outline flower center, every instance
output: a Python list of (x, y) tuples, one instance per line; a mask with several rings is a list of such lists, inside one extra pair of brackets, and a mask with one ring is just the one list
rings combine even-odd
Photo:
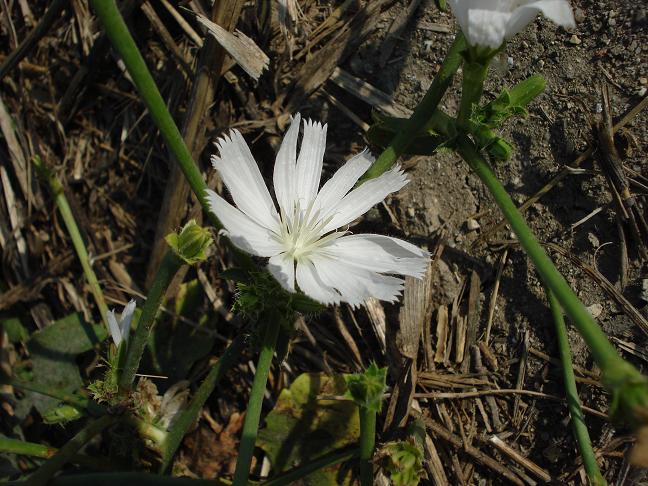
[(345, 232), (334, 232), (322, 237), (322, 230), (328, 223), (332, 219), (332, 215), (325, 218), (321, 218), (321, 210), (313, 211), (313, 202), (311, 202), (305, 210), (301, 209), (299, 201), (295, 205), (290, 216), (281, 211), (281, 231), (279, 238), (285, 249), (286, 253), (298, 262), (309, 257), (313, 252), (325, 244), (343, 235)]

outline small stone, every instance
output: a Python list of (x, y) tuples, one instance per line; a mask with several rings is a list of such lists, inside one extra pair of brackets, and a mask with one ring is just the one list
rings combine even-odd
[(580, 8), (575, 8), (574, 11), (574, 18), (577, 23), (581, 23), (585, 20), (586, 16), (584, 10)]
[(466, 226), (469, 232), (470, 231), (475, 231), (479, 229), (480, 227), (479, 223), (474, 219), (473, 218), (469, 218), (466, 222)]
[(601, 314), (603, 310), (603, 308), (601, 304), (596, 303), (591, 305), (587, 307), (588, 312), (592, 315), (593, 318), (598, 318)]
[(581, 42), (580, 38), (575, 34), (571, 36), (569, 40), (569, 43), (573, 45), (580, 45), (582, 41)]
[(414, 218), (416, 214), (415, 209), (411, 206), (407, 208), (407, 213), (409, 217)]
[(636, 90), (636, 94), (640, 97), (643, 97), (648, 92), (648, 88), (646, 86), (642, 86)]
[(644, 77), (640, 77), (639, 79), (639, 83), (643, 85), (644, 85), (648, 84), (648, 78)]
[(589, 241), (593, 248), (599, 248), (600, 246), (600, 241), (598, 237), (592, 233), (590, 231), (587, 236), (588, 241)]
[(610, 20), (609, 18), (608, 25), (611, 27), (615, 27), (617, 23), (615, 19), (613, 18), (611, 18)]

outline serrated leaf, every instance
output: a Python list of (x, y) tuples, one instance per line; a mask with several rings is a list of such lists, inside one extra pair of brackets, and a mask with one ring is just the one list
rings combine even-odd
[[(282, 391), (273, 410), (266, 417), (266, 427), (260, 431), (257, 443), (267, 454), (272, 464), (274, 474), (302, 465), (343, 447), (357, 442), (359, 435), (359, 421), (357, 405), (350, 401), (328, 400), (317, 397), (342, 395), (347, 386), (341, 377), (330, 377), (324, 374), (307, 373), (298, 376), (289, 388)], [(299, 484), (310, 486), (323, 486), (333, 484), (350, 485), (350, 478), (347, 471), (339, 465), (319, 470), (302, 479)]]

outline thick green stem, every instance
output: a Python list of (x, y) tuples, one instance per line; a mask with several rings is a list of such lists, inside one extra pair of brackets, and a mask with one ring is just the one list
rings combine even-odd
[(266, 327), (247, 408), (233, 481), (233, 486), (244, 486), (248, 484), (249, 472), (255, 446), (264, 396), (269, 372), (276, 345), (277, 337), (281, 323), (278, 315), (270, 315)]
[(606, 486), (607, 483), (601, 474), (597, 464), (596, 457), (591, 442), (577, 390), (567, 330), (560, 305), (552, 291), (547, 289), (547, 295), (555, 327), (563, 373), (564, 384), (573, 431), (583, 462), (586, 473), (592, 486)]
[(56, 454), (48, 459), (29, 479), (28, 483), (32, 486), (45, 486), (56, 472), (64, 466), (87, 442), (106, 428), (116, 422), (119, 418), (115, 416), (106, 415), (92, 421), (63, 446)]
[(0, 436), (0, 453), (4, 454), (9, 453), (35, 457), (44, 458), (48, 458), (52, 456), (57, 452), (56, 448), (51, 447), (44, 445)]
[(375, 445), (376, 423), (377, 413), (366, 407), (360, 407), (359, 411), (360, 417), (360, 486), (373, 486), (373, 480), (374, 476), (373, 471), (373, 457)]
[(219, 382), (239, 356), (244, 344), (244, 338), (240, 335), (230, 344), (218, 361), (210, 370), (207, 376), (194, 395), (188, 406), (174, 423), (171, 429), (168, 433), (162, 448), (162, 463), (159, 470), (161, 474), (168, 468), (176, 451), (180, 445), (185, 435), (191, 426), (197, 419), (205, 403)]
[(467, 127), (471, 117), (474, 106), (479, 104), (483, 91), (483, 85), (487, 75), (489, 62), (484, 63), (477, 61), (465, 62), (463, 66), (462, 93), (458, 116), (458, 121), (461, 126)]
[(605, 375), (609, 375), (613, 382), (622, 377), (642, 380), (642, 376), (635, 368), (621, 358), (604, 333), (557, 269), (529, 228), (506, 191), (493, 172), (489, 164), (465, 135), (459, 135), (458, 140), (458, 152), (486, 186), (517, 236), (520, 243), (533, 262), (544, 283), (556, 296), (565, 311), (585, 340), (596, 362), (604, 374), (604, 384), (606, 384)]
[(362, 180), (378, 177), (393, 166), (399, 156), (403, 154), (409, 145), (419, 133), (434, 114), (438, 105), (451, 83), (454, 76), (462, 61), (461, 53), (467, 46), (464, 35), (459, 33), (456, 37), (440, 69), (423, 99), (422, 99), (407, 122), (368, 170)]
[(176, 273), (184, 263), (173, 250), (168, 250), (161, 263), (144, 305), (141, 316), (134, 334), (128, 343), (127, 354), (124, 367), (120, 374), (118, 383), (120, 390), (126, 391), (131, 389), (135, 375), (137, 371), (156, 317), (167, 289)]
[(62, 217), (69, 234), (94, 298), (97, 304), (102, 320), (108, 329), (107, 315), (108, 309), (100, 286), (91, 264), (88, 253), (64, 192), (63, 186), (53, 173), (47, 168), (38, 156), (34, 156), (32, 160), (38, 174), (47, 185), (53, 197)]
[(261, 486), (285, 486), (293, 484), (298, 480), (305, 477), (318, 470), (334, 466), (351, 459), (359, 454), (356, 448), (355, 450), (350, 450), (332, 453), (308, 463), (295, 469), (279, 475), (265, 482), (261, 483)]
[(120, 13), (114, 0), (90, 0), (90, 4), (101, 21), (112, 44), (119, 53), (140, 95), (170, 150), (174, 155), (194, 193), (203, 206), (211, 221), (217, 228), (220, 224), (215, 216), (209, 209), (206, 198), (206, 184), (197, 166), (150, 73), (143, 58), (136, 45)]

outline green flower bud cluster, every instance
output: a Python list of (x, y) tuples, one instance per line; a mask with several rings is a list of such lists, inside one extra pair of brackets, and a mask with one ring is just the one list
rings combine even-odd
[(344, 376), (347, 386), (347, 396), (353, 400), (359, 407), (364, 408), (377, 413), (381, 411), (386, 385), (387, 368), (379, 368), (373, 361), (365, 372), (360, 374), (353, 374)]
[(179, 234), (171, 233), (165, 237), (167, 244), (173, 249), (177, 256), (190, 265), (207, 259), (206, 251), (213, 241), (210, 232), (206, 229), (200, 226), (192, 219), (183, 227)]

